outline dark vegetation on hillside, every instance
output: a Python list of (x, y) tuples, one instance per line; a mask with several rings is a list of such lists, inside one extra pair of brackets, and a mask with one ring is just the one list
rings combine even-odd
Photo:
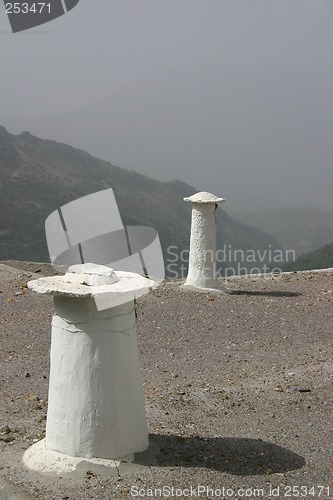
[(319, 269), (333, 268), (333, 242), (326, 245), (317, 250), (301, 256), (296, 259), (295, 262), (285, 264), (282, 269), (285, 271), (297, 271)]
[(235, 218), (258, 229), (271, 235), (278, 240), (284, 250), (294, 250), (297, 257), (318, 249), (330, 243), (333, 238), (333, 211), (308, 208), (275, 208), (246, 213), (233, 214)]

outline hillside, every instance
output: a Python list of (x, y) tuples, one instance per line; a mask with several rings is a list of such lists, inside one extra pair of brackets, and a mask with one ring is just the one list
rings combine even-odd
[(322, 269), (333, 268), (333, 242), (324, 246), (319, 249), (299, 257), (292, 263), (285, 264), (283, 267), (283, 271), (298, 271), (318, 269)]
[[(155, 228), (159, 233), (167, 268), (170, 256), (167, 250), (168, 246), (176, 246), (178, 254), (189, 246), (190, 222), (191, 207), (181, 199), (200, 190), (177, 180), (164, 184), (146, 176), (117, 167), (108, 162), (96, 158), (83, 151), (64, 144), (49, 140), (42, 140), (26, 132), (16, 136), (8, 133), (4, 127), (0, 128), (0, 260), (10, 259), (38, 261), (49, 261), (45, 237), (44, 222), (49, 214), (66, 203), (88, 194), (112, 187), (114, 191), (124, 225), (147, 225)], [(225, 212), (219, 208), (217, 212), (217, 236), (219, 249), (224, 245), (230, 245), (238, 249), (250, 249), (264, 251), (268, 248), (279, 249), (279, 245), (274, 238), (256, 229), (235, 221)], [(256, 264), (251, 261), (251, 268)]]
[(232, 215), (237, 219), (271, 235), (278, 240), (284, 250), (294, 249), (297, 257), (317, 249), (329, 243), (333, 240), (333, 211), (293, 208), (295, 209), (270, 209), (247, 213), (236, 213)]

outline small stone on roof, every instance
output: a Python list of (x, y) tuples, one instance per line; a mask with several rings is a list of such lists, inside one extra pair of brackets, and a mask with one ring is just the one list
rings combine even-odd
[(74, 284), (85, 284), (89, 286), (107, 285), (111, 285), (119, 281), (118, 277), (112, 269), (106, 266), (93, 264), (94, 263), (88, 263), (84, 264), (71, 265), (68, 270), (65, 276), (64, 280)]

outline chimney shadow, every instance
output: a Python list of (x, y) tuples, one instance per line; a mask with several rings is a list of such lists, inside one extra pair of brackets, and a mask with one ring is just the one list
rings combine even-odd
[[(228, 473), (238, 476), (267, 475), (274, 473), (282, 473), (302, 468), (306, 462), (303, 457), (281, 446), (258, 439), (221, 437), (211, 438), (203, 438), (198, 436), (190, 437), (154, 434), (150, 436), (150, 448), (155, 457), (154, 465), (169, 467), (203, 467)], [(147, 461), (146, 452), (135, 455), (135, 462), (139, 464)]]
[(302, 295), (302, 294), (297, 292), (279, 291), (254, 291), (236, 290), (232, 290), (230, 295), (241, 295), (256, 296), (260, 296), (281, 297), (298, 297)]

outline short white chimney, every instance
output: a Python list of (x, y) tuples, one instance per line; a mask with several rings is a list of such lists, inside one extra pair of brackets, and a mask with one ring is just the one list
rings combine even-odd
[(24, 461), (27, 467), (37, 471), (61, 473), (83, 460), (107, 459), (104, 465), (113, 465), (112, 461), (146, 450), (148, 446), (148, 434), (137, 346), (135, 306), (134, 297), (155, 284), (153, 282), (137, 274), (126, 272), (115, 272), (108, 267), (91, 264), (73, 265), (64, 276), (47, 277), (28, 282), (28, 287), (36, 292), (54, 295), (54, 310), (52, 322), (51, 360), (46, 435), (45, 440), (37, 443), (25, 452)]
[(192, 213), (190, 243), (190, 249), (188, 275), (185, 283), (182, 287), (204, 292), (210, 291), (219, 292), (228, 292), (218, 284), (218, 280), (216, 262), (216, 211), (218, 204), (225, 201), (224, 199), (207, 192), (200, 192), (188, 197), (184, 198), (184, 201), (192, 203)]

